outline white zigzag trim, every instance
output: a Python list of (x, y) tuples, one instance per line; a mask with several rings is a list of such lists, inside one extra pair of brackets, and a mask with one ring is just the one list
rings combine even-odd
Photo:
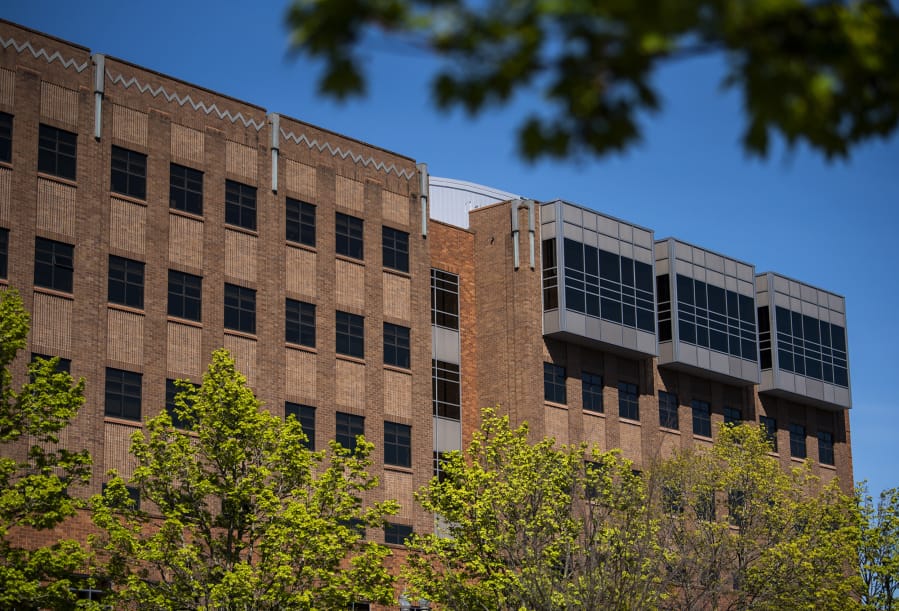
[(127, 89), (134, 85), (142, 93), (148, 93), (154, 97), (162, 96), (169, 102), (175, 102), (181, 106), (188, 104), (195, 110), (200, 111), (208, 115), (213, 113), (221, 119), (226, 119), (234, 123), (239, 121), (246, 127), (252, 127), (259, 132), (266, 124), (244, 116), (240, 111), (233, 115), (228, 109), (220, 110), (215, 103), (208, 105), (202, 101), (194, 101), (190, 95), (180, 95), (176, 92), (169, 92), (162, 86), (154, 88), (150, 85), (141, 83), (135, 76), (127, 80), (121, 75), (113, 75), (108, 69), (105, 74), (113, 84), (119, 84)]
[(367, 166), (373, 166), (376, 170), (384, 172), (388, 174), (392, 172), (407, 179), (411, 179), (414, 174), (408, 170), (398, 170), (395, 164), (388, 165), (382, 162), (375, 161), (373, 157), (364, 157), (360, 154), (356, 154), (349, 150), (343, 150), (339, 147), (334, 147), (329, 143), (324, 141), (321, 143), (314, 139), (310, 141), (304, 133), (298, 136), (292, 132), (286, 132), (282, 127), (281, 134), (286, 140), (291, 140), (297, 144), (304, 144), (311, 149), (315, 148), (320, 152), (326, 151), (333, 156), (344, 159), (349, 158), (355, 163)]
[(37, 59), (43, 58), (49, 64), (56, 60), (60, 62), (64, 68), (68, 69), (73, 67), (79, 73), (86, 69), (89, 62), (85, 62), (80, 64), (73, 58), (66, 59), (57, 51), (50, 54), (43, 48), (35, 49), (29, 40), (19, 44), (15, 39), (4, 39), (0, 36), (0, 44), (5, 49), (11, 46), (20, 54), (27, 50)]

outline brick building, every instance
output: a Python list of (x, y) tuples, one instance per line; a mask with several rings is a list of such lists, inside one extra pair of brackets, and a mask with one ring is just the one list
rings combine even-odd
[[(477, 425), (479, 407), (498, 404), (542, 435), (621, 448), (641, 469), (676, 446), (711, 443), (717, 421), (760, 421), (772, 432), (783, 464), (810, 456), (820, 474), (852, 486), (848, 414), (850, 402), (843, 298), (675, 239), (657, 241), (651, 231), (563, 201), (539, 203), (463, 182), (429, 177), (423, 163), (7, 22), (0, 22), (0, 284), (18, 288), (33, 317), (30, 353), (61, 356), (73, 375), (86, 378), (86, 404), (64, 441), (92, 451), (95, 493), (110, 467), (129, 474), (128, 438), (142, 422), (167, 408), (174, 378), (199, 379), (214, 348), (228, 348), (269, 411), (297, 414), (317, 448), (362, 432), (377, 445), (375, 468), (383, 483), (380, 494), (403, 505), (392, 530), (368, 535), (394, 542), (410, 529), (429, 530), (433, 519), (415, 509), (411, 495), (433, 475), (439, 453), (459, 448)], [(14, 373), (24, 377), (24, 359)]]

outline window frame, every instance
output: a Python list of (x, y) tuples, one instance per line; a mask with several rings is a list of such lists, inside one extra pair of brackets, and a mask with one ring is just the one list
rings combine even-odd
[(289, 197), (285, 198), (285, 241), (312, 247), (316, 247), (316, 205)]
[(772, 451), (778, 453), (777, 424), (776, 418), (760, 415), (759, 418), (759, 425), (763, 430), (772, 447)]
[(147, 200), (147, 155), (133, 150), (118, 146), (112, 144), (110, 162), (110, 192), (141, 200)]
[(356, 448), (357, 444), (357, 437), (364, 434), (364, 425), (365, 417), (338, 411), (335, 414), (335, 441), (343, 447), (353, 452)]
[(743, 420), (742, 415), (742, 410), (731, 406), (723, 406), (723, 412), (724, 424), (734, 425), (735, 426), (741, 424)]
[(294, 416), (301, 426), (302, 429), (307, 438), (304, 444), (307, 449), (315, 452), (316, 414), (316, 407), (309, 405), (285, 401), (285, 417)]
[(383, 267), (406, 273), (409, 273), (409, 233), (387, 226), (382, 226), (382, 263)]
[(365, 316), (354, 314), (338, 310), (335, 317), (335, 352), (340, 355), (363, 359), (365, 355)]
[(679, 430), (679, 400), (677, 394), (666, 391), (660, 390), (658, 392), (659, 416), (659, 427), (675, 430)]
[(285, 298), (285, 342), (314, 348), (316, 344), (316, 308), (315, 304), (289, 298)]
[(257, 230), (257, 188), (247, 184), (232, 180), (226, 178), (225, 193), (225, 224), (231, 226), (253, 231)]
[[(73, 294), (74, 263), (74, 245), (50, 239), (36, 236), (35, 241), (35, 260), (33, 286)], [(49, 274), (49, 282), (39, 278), (41, 273)], [(49, 260), (39, 260), (39, 254), (45, 255)], [(57, 252), (61, 250), (66, 252)]]
[(563, 405), (567, 405), (567, 374), (566, 367), (553, 363), (544, 361), (543, 366), (544, 401)]
[(790, 458), (807, 459), (807, 449), (806, 426), (796, 423), (790, 423), (789, 427), (790, 437)]
[[(115, 368), (107, 367), (105, 379), (104, 406), (104, 416), (126, 420), (141, 421), (142, 403), (142, 373)], [(113, 409), (111, 403), (119, 402), (118, 409)], [(131, 406), (127, 405), (130, 400)]]
[(364, 260), (364, 219), (339, 212), (335, 212), (335, 248), (336, 254), (359, 260)]
[(256, 290), (231, 283), (225, 283), (224, 297), (223, 301), (224, 309), (224, 329), (250, 334), (256, 334)]
[(384, 462), (385, 466), (392, 466), (406, 468), (411, 468), (412, 464), (411, 433), (412, 426), (389, 421), (384, 421)]
[(818, 448), (818, 462), (823, 465), (835, 466), (835, 456), (834, 437), (832, 431), (821, 430), (817, 430)]
[(170, 167), (169, 194), (169, 208), (199, 216), (203, 216), (204, 178), (204, 173), (193, 168), (171, 162)]
[(0, 279), (4, 279), (8, 280), (9, 243), (10, 230), (8, 228), (0, 227)]
[(385, 544), (392, 545), (398, 545), (405, 546), (405, 540), (412, 536), (414, 533), (413, 527), (409, 525), (390, 522), (386, 522), (384, 528)]
[(582, 410), (598, 413), (604, 413), (603, 388), (603, 376), (586, 371), (581, 371), (582, 391)]
[(171, 378), (166, 378), (165, 407), (166, 412), (169, 414), (173, 427), (182, 430), (190, 430), (193, 428), (183, 421), (176, 411), (175, 399), (179, 393), (186, 392), (186, 389), (180, 388), (175, 384), (176, 380)]
[(108, 258), (108, 266), (107, 299), (108, 303), (144, 310), (145, 265), (143, 262), (110, 254)]
[(618, 393), (619, 418), (623, 418), (636, 421), (640, 421), (639, 404), (639, 390), (636, 384), (623, 381), (619, 381), (617, 385)]
[[(202, 285), (203, 277), (173, 269), (168, 269), (167, 315), (196, 322), (202, 322)], [(196, 317), (192, 316), (194, 304), (196, 309)], [(196, 279), (196, 287), (192, 284)], [(172, 307), (179, 303), (178, 307)]]
[(39, 123), (38, 150), (38, 172), (73, 181), (77, 180), (77, 134), (45, 123)]
[(708, 438), (712, 438), (711, 408), (710, 403), (706, 401), (695, 399), (691, 401), (692, 423), (693, 434), (699, 436)]
[(385, 322), (383, 324), (383, 340), (384, 364), (401, 368), (408, 369), (411, 367), (410, 328), (403, 326)]
[(434, 416), (457, 421), (461, 421), (461, 372), (458, 364), (432, 358), (432, 404)]
[(0, 163), (12, 164), (13, 125), (14, 115), (4, 112), (0, 112)]

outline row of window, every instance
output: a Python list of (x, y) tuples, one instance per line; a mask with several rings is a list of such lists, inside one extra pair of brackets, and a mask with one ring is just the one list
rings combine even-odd
[[(76, 180), (77, 134), (45, 124), (39, 124), (38, 171), (47, 174), (71, 180)], [(111, 146), (110, 191), (145, 201), (147, 188), (147, 155), (118, 146)], [(203, 215), (203, 172), (171, 162), (169, 200), (171, 208), (198, 215)], [(226, 179), (225, 190), (225, 223), (251, 230), (257, 230), (257, 187)], [(286, 240), (314, 247), (316, 242), (316, 207), (312, 204), (286, 197)], [(339, 254), (363, 260), (363, 220), (346, 214), (336, 213), (336, 249)], [(409, 233), (383, 226), (382, 241), (383, 263), (385, 267), (405, 272), (409, 272)], [(11, 162), (12, 138), (12, 115), (0, 112), (0, 162)]]

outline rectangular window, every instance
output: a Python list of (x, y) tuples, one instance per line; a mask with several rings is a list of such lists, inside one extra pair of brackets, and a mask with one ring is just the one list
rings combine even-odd
[(9, 238), (9, 230), (4, 228), (0, 228), (0, 278), (4, 279), (8, 279)]
[(459, 276), (436, 269), (431, 269), (431, 290), (432, 324), (450, 329), (459, 329)]
[(432, 359), (433, 405), (435, 416), (456, 420), (460, 420), (461, 402), (461, 391), (459, 366), (452, 363)]
[(413, 527), (406, 525), (387, 522), (384, 529), (385, 537), (385, 544), (404, 545), (407, 538), (413, 534)]
[(312, 204), (297, 200), (288, 197), (286, 200), (286, 240), (289, 241), (314, 247), (316, 244), (316, 207)]
[(142, 374), (113, 368), (107, 368), (105, 386), (105, 416), (141, 421), (141, 400), (142, 394), (141, 390)]
[(364, 435), (364, 417), (340, 412), (336, 412), (336, 431), (335, 440), (343, 447), (352, 451), (356, 450), (357, 436)]
[(639, 408), (637, 386), (634, 384), (623, 382), (618, 382), (618, 389), (619, 417), (634, 420), (639, 420)]
[(818, 439), (818, 445), (819, 463), (826, 465), (834, 465), (834, 447), (833, 434), (828, 431), (818, 431), (817, 435)]
[(226, 224), (244, 228), (250, 230), (256, 230), (256, 188), (231, 180), (226, 180), (225, 202)]
[(13, 115), (4, 112), (0, 112), (0, 162), (11, 163), (12, 159), (12, 141)]
[(666, 428), (675, 429), (679, 429), (678, 406), (678, 402), (677, 395), (663, 391), (658, 391), (659, 410), (660, 426)]
[(254, 334), (256, 330), (256, 319), (255, 312), (256, 290), (226, 283), (224, 295), (224, 328)]
[(710, 410), (710, 406), (708, 402), (697, 400), (691, 402), (692, 413), (693, 433), (700, 436), (708, 437), (712, 437)]
[(359, 218), (340, 213), (336, 213), (336, 253), (361, 260), (364, 258), (363, 239), (363, 220)]
[(38, 171), (44, 173), (71, 180), (76, 180), (77, 134), (43, 124), (40, 124), (39, 131), (38, 164)]
[(384, 322), (384, 364), (408, 369), (410, 366), (410, 329), (406, 327)]
[(111, 176), (110, 191), (143, 200), (146, 199), (146, 183), (147, 155), (117, 146), (112, 146), (111, 161)]
[(285, 402), (285, 416), (294, 416), (300, 424), (307, 438), (305, 445), (309, 450), (315, 450), (315, 407), (291, 402)]
[(171, 379), (166, 379), (166, 391), (165, 408), (171, 420), (174, 427), (181, 429), (188, 429), (192, 427), (179, 415), (176, 404), (176, 397), (181, 393), (186, 391), (175, 384), (175, 380)]
[(285, 309), (285, 342), (311, 347), (316, 347), (316, 306), (312, 304), (287, 298)]
[(411, 467), (411, 426), (390, 422), (384, 422), (384, 461), (385, 465), (391, 465), (403, 467)]
[(544, 397), (545, 401), (563, 404), (567, 404), (566, 381), (566, 371), (565, 367), (546, 362), (544, 362)]
[(777, 435), (777, 426), (775, 418), (764, 416), (760, 416), (759, 419), (760, 426), (764, 429), (766, 436), (772, 447), (772, 451), (777, 452), (778, 450)]
[(742, 420), (742, 415), (741, 410), (733, 407), (726, 406), (723, 408), (724, 422), (726, 424), (735, 425), (739, 425)]
[(791, 423), (789, 428), (790, 434), (790, 446), (791, 456), (797, 458), (806, 458), (807, 454), (806, 447), (806, 434), (805, 427), (802, 425)]
[(143, 309), (144, 301), (144, 263), (121, 257), (109, 255), (108, 282), (108, 302), (139, 309)]
[(31, 362), (33, 363), (38, 359), (49, 360), (53, 358), (58, 358), (55, 370), (58, 373), (71, 373), (71, 360), (66, 358), (52, 356), (35, 353), (31, 354)]
[(174, 270), (168, 270), (168, 315), (198, 322), (201, 322), (202, 277)]
[(203, 172), (176, 164), (171, 162), (170, 167), (170, 208), (198, 215), (203, 215)]
[(359, 358), (364, 358), (364, 317), (346, 312), (337, 311), (336, 316), (336, 353)]
[(409, 272), (409, 234), (386, 226), (382, 228), (382, 246), (383, 266), (392, 269), (404, 272)]
[(582, 402), (584, 410), (601, 413), (604, 411), (603, 400), (603, 381), (602, 376), (586, 372), (582, 372)]
[(73, 270), (74, 246), (56, 241), (38, 237), (35, 241), (35, 254), (34, 285), (69, 293), (73, 291)]

